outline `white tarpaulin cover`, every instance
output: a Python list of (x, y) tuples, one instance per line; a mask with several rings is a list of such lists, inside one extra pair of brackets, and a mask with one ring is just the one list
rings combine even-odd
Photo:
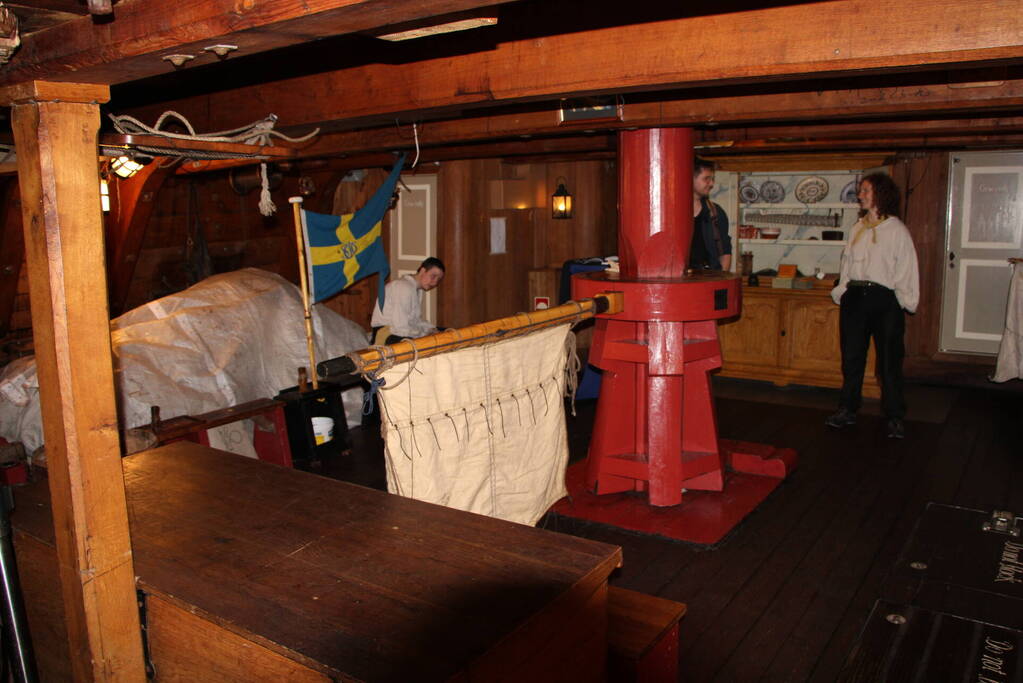
[(382, 427), (386, 448), (388, 490), (399, 495), (525, 524), (535, 524), (554, 502), (567, 494), (564, 481), (568, 455), (563, 396), (566, 382), (566, 361), (574, 349), (574, 338), (567, 324), (487, 345), (468, 348), (415, 361), (410, 373), (408, 363), (397, 365), (381, 375), (392, 389), (382, 391)]
[(1006, 325), (1002, 338), (997, 361), (996, 370), (991, 380), (998, 382), (1002, 382), (1012, 379), (1023, 379), (1023, 263), (1015, 263), (1009, 291), (1006, 318)]
[[(297, 384), (297, 367), (309, 365), (301, 294), (297, 287), (275, 273), (249, 268), (208, 278), (194, 286), (137, 308), (111, 321), (111, 337), (122, 426), (129, 428), (150, 423), (150, 406), (160, 405), (162, 419), (199, 414), (266, 397)], [(22, 441), (30, 453), (43, 443), (34, 358), (22, 358), (8, 365), (0, 375), (0, 435), (10, 441)], [(336, 357), (367, 345), (368, 335), (359, 325), (322, 306), (315, 306), (313, 317), (318, 360)], [(361, 388), (343, 398), (350, 423), (361, 418)]]

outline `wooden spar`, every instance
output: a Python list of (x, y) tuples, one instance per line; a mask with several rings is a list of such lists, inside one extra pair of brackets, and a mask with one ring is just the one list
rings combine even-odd
[(623, 307), (623, 295), (619, 292), (603, 292), (590, 299), (571, 301), (553, 308), (522, 313), (458, 329), (454, 329), (415, 339), (402, 341), (391, 345), (371, 347), (355, 351), (340, 357), (321, 362), (317, 367), (318, 374), (323, 377), (345, 374), (374, 372), (386, 363), (399, 363), (454, 350), (498, 341), (559, 324), (572, 323), (591, 318), (598, 314), (620, 312)]
[[(295, 222), (296, 238), (303, 305), (308, 352), (311, 369), (316, 367), (312, 320), (311, 316), (309, 288), (304, 243), (303, 219), (301, 213), (302, 197), (295, 196), (288, 199), (293, 207), (293, 214)], [(312, 383), (314, 391), (319, 388), (317, 375), (314, 371), (312, 375)], [(304, 386), (300, 386), (298, 390), (303, 391)]]

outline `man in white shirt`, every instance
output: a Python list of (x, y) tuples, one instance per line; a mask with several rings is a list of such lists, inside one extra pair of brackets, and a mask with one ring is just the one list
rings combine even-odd
[(882, 392), (882, 409), (887, 418), (887, 433), (890, 438), (904, 439), (904, 419), (906, 407), (903, 391), (903, 374), (905, 312), (914, 313), (919, 301), (919, 280), (917, 256), (909, 231), (896, 214), (900, 204), (899, 190), (890, 177), (879, 172), (863, 177), (858, 194), (862, 212), (861, 218), (852, 229), (849, 243), (843, 251), (839, 283), (832, 291), (832, 299), (840, 305), (840, 333), (843, 381), (838, 411), (824, 422), (835, 429), (854, 424), (861, 401), (862, 384), (870, 338), (874, 339), (878, 375)]
[(438, 328), (422, 318), (422, 293), (434, 289), (444, 277), (445, 269), (443, 262), (439, 258), (431, 257), (422, 262), (414, 275), (406, 275), (390, 282), (386, 285), (384, 306), (382, 311), (377, 301), (370, 321), (375, 335), (379, 328), (386, 326), (390, 328), (386, 343), (391, 344), (406, 338), (416, 338), (436, 333)]

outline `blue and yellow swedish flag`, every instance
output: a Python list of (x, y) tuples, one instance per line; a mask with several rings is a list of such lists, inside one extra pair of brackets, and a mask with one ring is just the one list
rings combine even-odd
[(374, 273), (379, 273), (378, 301), (383, 308), (385, 281), (389, 273), (389, 264), (381, 236), (381, 221), (388, 208), (405, 159), (404, 153), (396, 162), (387, 179), (364, 206), (353, 214), (339, 216), (321, 214), (302, 210), (302, 226), (305, 240), (306, 260), (313, 303), (330, 297), (357, 281)]

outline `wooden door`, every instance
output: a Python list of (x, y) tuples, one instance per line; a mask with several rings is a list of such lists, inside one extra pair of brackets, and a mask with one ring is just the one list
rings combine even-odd
[(758, 295), (747, 290), (743, 294), (743, 307), (741, 316), (737, 320), (719, 325), (719, 332), (723, 361), (726, 368), (733, 364), (750, 364), (776, 367), (780, 359), (780, 333), (781, 298), (770, 295)]
[(942, 304), (940, 345), (941, 351), (997, 355), (1005, 324), (1006, 308), (1012, 272), (1007, 257), (1023, 255), (1023, 152), (953, 153), (951, 159), (949, 220), (947, 233)]

